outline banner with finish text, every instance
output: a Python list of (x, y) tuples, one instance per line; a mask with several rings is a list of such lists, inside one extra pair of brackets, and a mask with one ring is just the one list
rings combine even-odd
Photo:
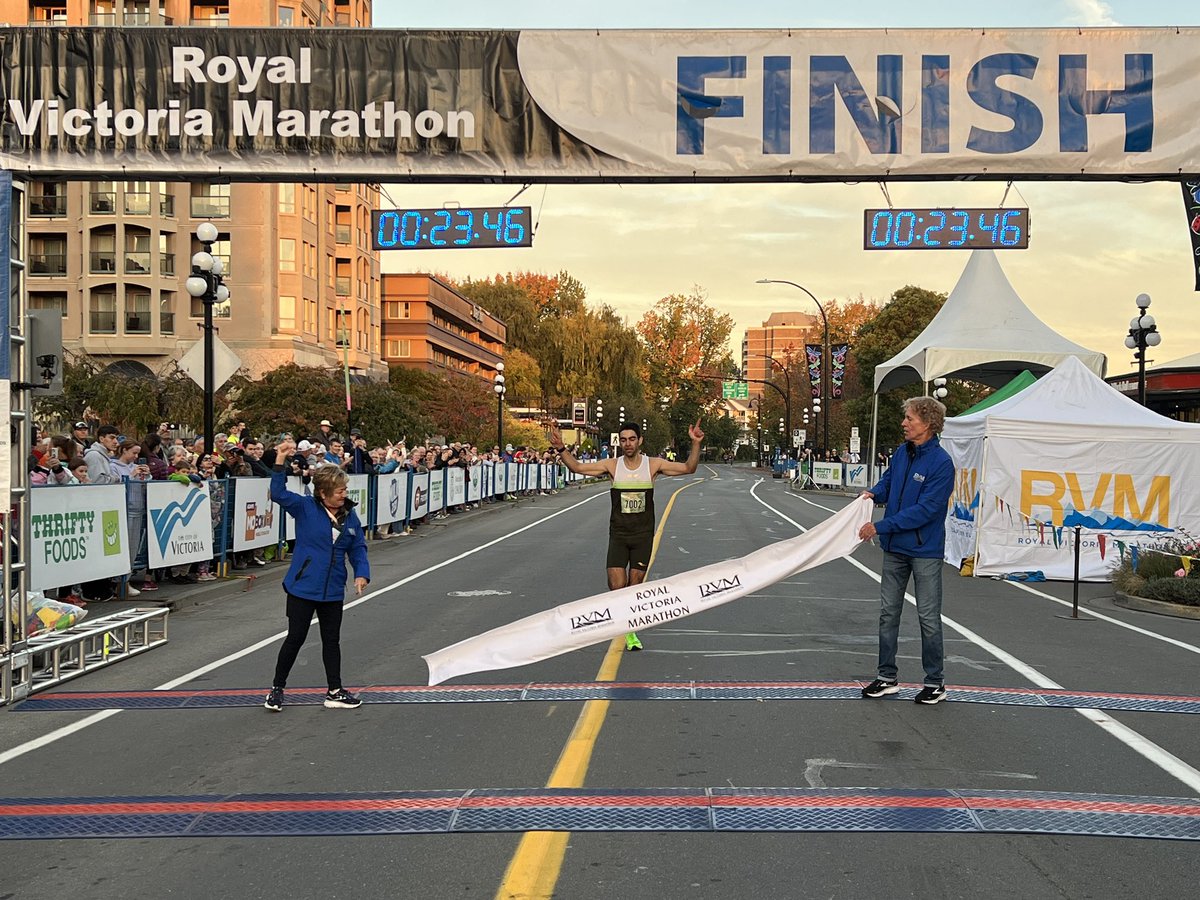
[(1199, 28), (637, 30), (425, 31), (289, 28), (141, 28), (64, 26), (0, 28), (0, 166), (29, 177), (183, 179), (218, 175), (233, 180), (375, 182), (434, 180), (528, 182), (818, 180), (1046, 176), (1064, 178), (1169, 178), (1200, 171)]
[(769, 545), (746, 556), (571, 602), (495, 629), (424, 656), (429, 668), (431, 686), (461, 675), (524, 665), (710, 609), (747, 595), (797, 573), (850, 554), (859, 545), (858, 530), (871, 519), (873, 502), (861, 497), (825, 521), (800, 536)]

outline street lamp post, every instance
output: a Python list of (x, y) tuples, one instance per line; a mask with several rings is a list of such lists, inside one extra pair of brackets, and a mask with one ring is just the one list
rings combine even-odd
[(503, 374), (504, 366), (503, 362), (497, 362), (496, 367), (496, 373), (493, 379), (494, 385), (493, 389), (497, 396), (497, 443), (502, 460), (504, 451), (503, 430), (503, 410), (504, 396), (506, 392), (505, 378)]
[[(767, 359), (781, 370), (785, 378), (786, 397), (785, 406), (785, 423), (789, 437), (792, 433), (791, 420), (792, 395), (790, 381), (790, 373), (788, 368), (773, 357), (767, 354), (753, 353), (747, 355)], [(789, 458), (792, 456), (790, 450), (785, 444), (785, 450)]]
[(1146, 348), (1158, 346), (1161, 342), (1161, 335), (1158, 330), (1153, 316), (1146, 312), (1151, 303), (1151, 297), (1143, 292), (1137, 296), (1135, 302), (1139, 310), (1139, 315), (1131, 320), (1129, 331), (1124, 343), (1127, 348), (1136, 350), (1135, 357), (1138, 364), (1138, 402), (1146, 407), (1146, 383), (1145, 378)]
[(826, 375), (826, 368), (831, 373), (831, 362), (829, 358), (829, 327), (825, 311), (821, 303), (811, 291), (801, 285), (791, 281), (765, 278), (758, 279), (756, 283), (763, 284), (780, 283), (789, 285), (802, 291), (810, 297), (816, 305), (821, 315), (823, 326), (823, 344), (821, 372), (822, 398), (814, 398), (814, 412), (819, 414), (818, 403), (825, 412), (823, 420), (823, 442), (825, 451), (829, 450), (829, 417), (830, 413), (829, 402), (830, 379)]
[(204, 374), (204, 431), (205, 453), (214, 453), (214, 406), (215, 382), (213, 306), (218, 303), (225, 303), (229, 298), (229, 289), (223, 282), (224, 267), (222, 261), (212, 255), (211, 250), (218, 237), (218, 229), (210, 222), (204, 222), (197, 226), (195, 235), (204, 248), (192, 256), (192, 273), (185, 281), (185, 289), (190, 296), (201, 301), (203, 306)]
[(597, 398), (596, 405), (596, 427), (597, 431), (596, 442), (596, 450), (597, 456), (599, 456), (602, 445), (606, 445), (607, 441), (603, 435), (603, 401)]

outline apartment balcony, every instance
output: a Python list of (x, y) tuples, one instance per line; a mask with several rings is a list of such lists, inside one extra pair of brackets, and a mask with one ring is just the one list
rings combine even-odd
[(160, 198), (159, 209), (160, 215), (164, 217), (175, 217), (175, 197), (172, 195), (166, 195)]
[(116, 191), (108, 192), (91, 192), (90, 197), (89, 210), (91, 214), (100, 215), (111, 215), (116, 213)]
[(115, 251), (94, 251), (90, 253), (89, 268), (89, 272), (93, 274), (115, 274), (117, 271), (117, 256)]
[(191, 217), (195, 219), (203, 219), (226, 218), (230, 217), (230, 198), (217, 196), (192, 196), (190, 207)]
[(115, 311), (93, 311), (89, 312), (89, 333), (94, 334), (116, 334), (116, 315)]
[(29, 264), (28, 273), (32, 276), (43, 276), (50, 277), (66, 275), (66, 253), (31, 253), (29, 257)]
[(190, 25), (201, 27), (227, 27), (229, 24), (229, 14), (214, 14), (209, 16), (197, 17), (192, 17), (189, 22)]
[(176, 275), (175, 262), (175, 254), (171, 253), (162, 253), (160, 256), (160, 276), (173, 277)]
[(30, 194), (29, 199), (30, 217), (62, 217), (67, 215), (67, 199), (65, 195), (47, 194)]
[(151, 207), (151, 194), (147, 192), (127, 192), (124, 195), (124, 212), (128, 215), (137, 215), (146, 216), (150, 215)]
[(151, 271), (151, 253), (148, 251), (125, 251), (124, 274), (142, 275), (147, 274)]

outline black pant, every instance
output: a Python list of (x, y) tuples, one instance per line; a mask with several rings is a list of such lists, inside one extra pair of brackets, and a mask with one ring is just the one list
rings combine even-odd
[(288, 621), (288, 632), (278, 656), (273, 686), (281, 688), (285, 687), (287, 678), (306, 639), (314, 612), (318, 617), (322, 647), (322, 658), (326, 674), (329, 690), (334, 691), (342, 687), (341, 676), (340, 628), (343, 614), (343, 601), (317, 602), (288, 594), (287, 598), (286, 613)]

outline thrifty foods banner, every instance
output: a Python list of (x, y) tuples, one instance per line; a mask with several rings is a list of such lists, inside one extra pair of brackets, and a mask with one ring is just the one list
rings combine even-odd
[(124, 484), (64, 487), (44, 487), (31, 490), (30, 539), (30, 589), (41, 590), (130, 573), (129, 541)]
[(211, 518), (211, 503), (208, 484), (184, 485), (173, 482), (149, 482), (147, 492), (150, 567), (154, 569), (208, 560), (213, 557), (213, 530)]
[(440, 179), (522, 181), (809, 179), (1043, 175), (1070, 178), (1167, 177), (1200, 172), (1200, 65), (1200, 28), (1138, 28), (982, 30), (508, 31), (416, 32), (358, 29), (54, 28), (0, 29), (0, 167), (39, 176), (143, 177), (221, 176), (239, 179), (359, 181)]
[(528, 664), (606, 640), (699, 613), (747, 595), (797, 573), (850, 554), (859, 545), (858, 530), (871, 519), (873, 502), (861, 497), (825, 521), (800, 536), (769, 545), (742, 558), (728, 560), (672, 576), (570, 602), (492, 630), (424, 656), (429, 669), (431, 686), (460, 675)]

